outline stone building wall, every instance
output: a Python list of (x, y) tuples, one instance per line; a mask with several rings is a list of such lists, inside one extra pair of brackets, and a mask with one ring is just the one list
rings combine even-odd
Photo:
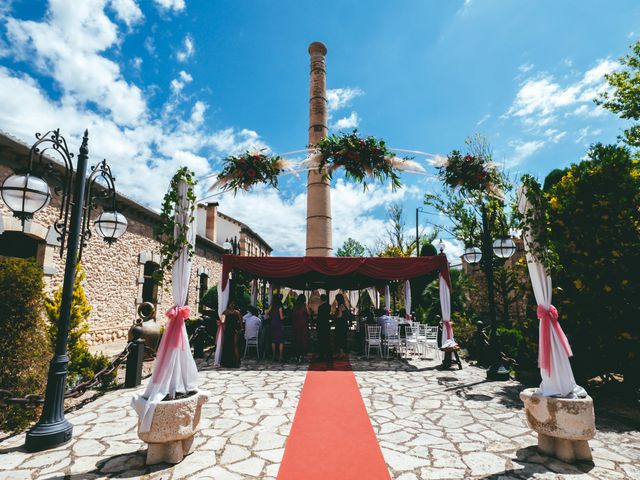
[[(159, 244), (153, 239), (153, 216), (144, 214), (144, 208), (136, 211), (130, 207), (123, 211), (128, 221), (127, 233), (110, 246), (94, 233), (84, 248), (82, 262), (86, 275), (84, 286), (87, 297), (92, 309), (89, 321), (91, 327), (86, 339), (91, 344), (100, 344), (126, 337), (128, 330), (136, 317), (137, 307), (141, 300), (142, 282), (142, 270), (146, 259), (158, 259)], [(46, 287), (45, 294), (50, 295), (63, 285), (64, 264), (59, 255), (59, 248), (49, 227), (59, 216), (59, 202), (55, 197), (49, 206), (35, 215), (32, 221), (26, 222), (24, 229), (3, 202), (0, 202), (0, 231), (20, 231), (40, 241), (38, 259), (45, 273)], [(222, 258), (220, 248), (199, 237), (193, 262), (189, 292), (189, 303), (193, 306), (194, 316), (197, 311), (199, 273), (209, 272), (209, 286), (215, 285), (220, 275)], [(169, 274), (162, 287), (158, 289), (158, 302), (156, 312), (157, 321), (162, 325), (167, 321), (164, 312), (172, 305), (171, 279)], [(0, 183), (13, 171), (4, 165), (0, 165)]]

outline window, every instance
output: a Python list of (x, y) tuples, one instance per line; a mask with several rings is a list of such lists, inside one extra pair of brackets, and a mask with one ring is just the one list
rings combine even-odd
[(21, 232), (15, 231), (6, 231), (0, 235), (0, 257), (34, 258), (38, 258), (39, 241)]
[(203, 303), (202, 305), (202, 300), (208, 289), (209, 274), (205, 273), (201, 273), (199, 276), (199, 296), (198, 301), (199, 311), (202, 312), (204, 308)]
[(159, 267), (159, 265), (152, 261), (148, 261), (144, 263), (143, 277), (144, 281), (142, 287), (142, 302), (150, 302), (156, 305), (158, 294), (158, 285), (153, 276), (155, 272)]

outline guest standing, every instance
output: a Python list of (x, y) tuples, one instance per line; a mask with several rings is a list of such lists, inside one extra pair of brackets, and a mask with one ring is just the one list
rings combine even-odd
[(293, 330), (294, 344), (298, 363), (301, 363), (307, 353), (308, 347), (308, 335), (309, 311), (306, 302), (306, 298), (304, 294), (300, 294), (297, 298), (293, 311)]
[(321, 303), (318, 308), (317, 323), (318, 350), (320, 359), (328, 362), (332, 361), (330, 341), (330, 307), (328, 303), (328, 298), (326, 294), (321, 294)]
[(348, 325), (350, 318), (350, 311), (346, 305), (344, 297), (341, 293), (336, 296), (336, 308), (335, 312), (336, 326), (336, 348), (339, 352), (340, 358), (344, 358), (347, 352), (348, 338)]
[(284, 363), (284, 335), (283, 320), (282, 295), (273, 295), (273, 303), (270, 307), (268, 313), (270, 320), (271, 328), (272, 350), (272, 359), (276, 361), (276, 352), (279, 352), (279, 361)]
[(221, 359), (221, 366), (227, 368), (238, 368), (240, 365), (240, 358), (239, 343), (241, 328), (241, 313), (236, 307), (234, 301), (231, 301), (221, 317), (222, 324), (224, 325), (223, 338), (223, 343)]

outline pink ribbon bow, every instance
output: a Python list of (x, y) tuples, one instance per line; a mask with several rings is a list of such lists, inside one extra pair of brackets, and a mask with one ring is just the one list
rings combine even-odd
[(169, 320), (162, 337), (157, 353), (156, 361), (157, 365), (153, 374), (152, 382), (157, 383), (161, 383), (163, 378), (167, 375), (166, 368), (167, 362), (170, 357), (170, 350), (173, 348), (184, 348), (182, 327), (184, 322), (190, 315), (191, 311), (189, 306), (173, 306), (165, 313)]
[(443, 325), (447, 333), (448, 339), (453, 339), (453, 331), (452, 327), (451, 320), (444, 320), (443, 323)]
[(551, 375), (552, 359), (551, 336), (551, 328), (555, 331), (557, 337), (566, 353), (567, 357), (572, 357), (572, 351), (567, 338), (558, 322), (558, 313), (556, 308), (552, 304), (548, 309), (541, 305), (537, 306), (537, 315), (540, 322), (540, 345), (538, 362), (541, 369), (547, 372), (547, 375)]

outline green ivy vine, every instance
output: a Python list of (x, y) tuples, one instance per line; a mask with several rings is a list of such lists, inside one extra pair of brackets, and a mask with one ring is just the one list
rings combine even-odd
[[(174, 263), (182, 249), (186, 247), (190, 259), (194, 253), (194, 247), (188, 240), (189, 225), (185, 224), (176, 224), (175, 220), (176, 208), (176, 203), (179, 199), (178, 186), (182, 180), (188, 185), (186, 196), (189, 201), (189, 224), (194, 220), (196, 201), (195, 187), (196, 183), (195, 174), (186, 167), (182, 167), (175, 174), (171, 180), (168, 190), (164, 197), (160, 214), (161, 220), (154, 228), (154, 237), (160, 244), (161, 264), (154, 274), (154, 279), (161, 285), (166, 274), (171, 272)], [(177, 227), (177, 235), (173, 234)]]

